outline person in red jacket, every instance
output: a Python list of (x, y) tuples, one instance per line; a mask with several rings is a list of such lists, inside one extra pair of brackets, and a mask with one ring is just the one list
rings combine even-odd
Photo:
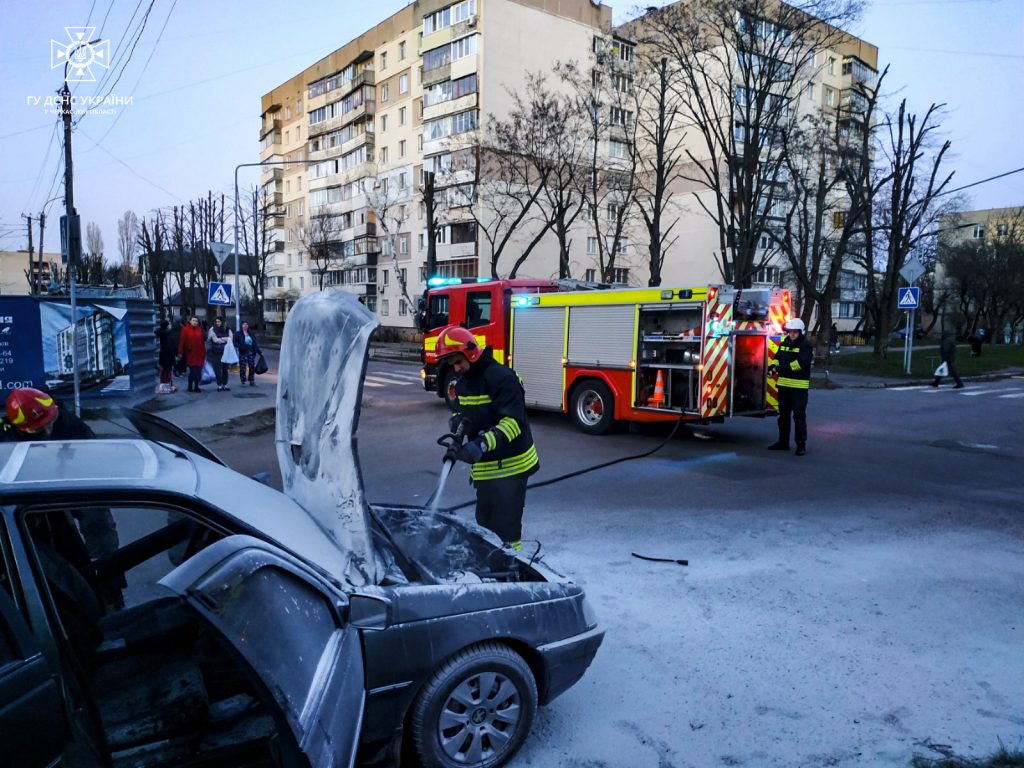
[(188, 367), (188, 392), (200, 392), (200, 385), (201, 375), (206, 356), (205, 335), (197, 317), (193, 316), (182, 329), (179, 340), (178, 351), (179, 355), (183, 355), (185, 363)]

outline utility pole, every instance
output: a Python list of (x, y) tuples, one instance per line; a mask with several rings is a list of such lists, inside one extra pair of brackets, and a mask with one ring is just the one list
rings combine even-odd
[(28, 277), (31, 291), (33, 294), (38, 292), (36, 286), (36, 279), (33, 268), (34, 264), (32, 217), (31, 215), (26, 216), (22, 215), (26, 218), (28, 227), (28, 238), (29, 270)]
[(44, 234), (46, 214), (45, 209), (40, 213), (39, 222), (39, 253), (37, 279), (38, 285), (36, 291), (37, 295), (42, 292), (42, 280), (44, 253)]
[(71, 93), (67, 83), (65, 66), (65, 82), (61, 92), (62, 100), (62, 114), (64, 129), (65, 167), (65, 195), (66, 241), (67, 249), (72, 338), (71, 348), (73, 372), (74, 406), (76, 416), (80, 416), (80, 377), (78, 355), (78, 330), (76, 296), (76, 274), (80, 259), (80, 230), (74, 205), (73, 186)]

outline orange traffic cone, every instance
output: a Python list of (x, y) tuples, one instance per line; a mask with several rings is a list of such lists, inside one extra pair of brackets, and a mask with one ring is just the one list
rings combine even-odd
[(661, 370), (659, 369), (657, 374), (654, 392), (649, 401), (648, 405), (652, 407), (663, 407), (665, 402), (665, 396), (663, 375)]

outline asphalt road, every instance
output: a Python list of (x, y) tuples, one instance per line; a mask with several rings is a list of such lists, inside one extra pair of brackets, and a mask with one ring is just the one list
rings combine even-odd
[[(773, 420), (740, 419), (696, 430), (630, 432), (600, 438), (584, 436), (559, 415), (536, 414), (531, 421), (543, 466), (535, 482), (659, 448), (652, 454), (532, 490), (528, 496), (524, 535), (541, 543), (546, 563), (584, 585), (607, 630), (606, 641), (584, 681), (539, 713), (532, 737), (511, 765), (517, 768), (703, 768), (716, 765), (775, 766), (908, 766), (913, 753), (938, 756), (928, 745), (947, 745), (959, 754), (979, 756), (1023, 743), (1024, 708), (1024, 380), (1009, 379), (966, 388), (846, 389), (811, 391), (807, 457), (764, 451), (776, 437)], [(442, 451), (433, 442), (447, 427), (443, 402), (421, 391), (412, 365), (370, 363), (358, 436), (362, 465), (370, 501), (422, 504), (433, 490)], [(249, 472), (273, 467), (272, 427), (266, 419), (239, 435), (236, 429), (199, 432), (232, 465)], [(472, 501), (463, 468), (448, 483), (443, 506)], [(690, 560), (687, 566), (638, 560), (631, 553)]]

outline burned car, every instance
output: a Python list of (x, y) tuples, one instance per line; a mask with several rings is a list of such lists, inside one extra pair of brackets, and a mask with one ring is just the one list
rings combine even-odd
[(372, 315), (350, 297), (327, 292), (302, 299), (291, 313), (282, 346), (276, 441), (285, 494), (233, 471), (185, 434), (156, 420), (141, 423), (153, 439), (0, 443), (0, 737), (5, 759), (18, 766), (334, 766), (407, 759), (428, 766), (498, 766), (507, 761), (526, 739), (535, 711), (581, 679), (604, 637), (581, 589), (532, 558), (508, 559), (493, 536), (457, 518), (416, 507), (371, 507), (365, 500), (354, 442)]

